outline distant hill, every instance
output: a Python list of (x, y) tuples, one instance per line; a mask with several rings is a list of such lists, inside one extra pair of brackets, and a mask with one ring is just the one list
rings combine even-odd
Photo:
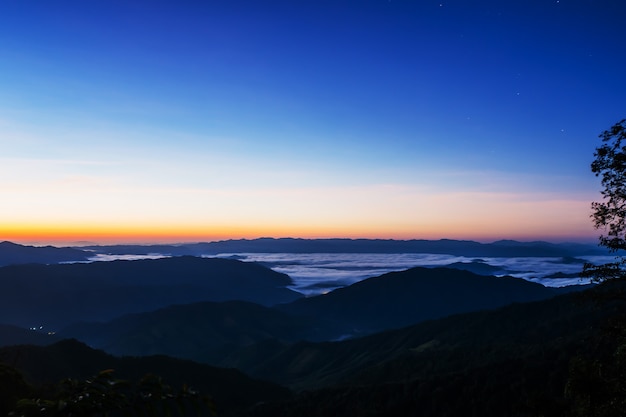
[(270, 253), (430, 253), (469, 256), (515, 257), (530, 256), (569, 256), (599, 254), (607, 253), (596, 245), (572, 244), (554, 244), (546, 242), (534, 242), (500, 241), (485, 244), (473, 241), (444, 239), (438, 240), (394, 240), (372, 239), (301, 239), (285, 238), (279, 239), (264, 238), (249, 240), (230, 240), (206, 243), (199, 243), (185, 246), (194, 250), (209, 253), (259, 252)]
[(128, 245), (121, 244), (117, 245), (95, 245), (79, 246), (80, 249), (88, 250), (93, 253), (115, 255), (146, 255), (159, 254), (169, 256), (198, 256), (204, 254), (195, 250), (189, 245), (182, 244), (180, 245), (169, 245), (165, 244), (151, 245)]
[(53, 383), (69, 377), (83, 379), (90, 377), (103, 370), (113, 369), (117, 378), (137, 381), (146, 374), (154, 374), (163, 378), (164, 382), (175, 388), (180, 388), (185, 384), (201, 393), (210, 395), (213, 399), (219, 415), (227, 415), (234, 410), (244, 409), (260, 402), (285, 400), (291, 396), (289, 390), (269, 382), (252, 379), (237, 370), (217, 368), (192, 362), (161, 356), (154, 356), (138, 358), (118, 358), (90, 348), (74, 340), (65, 340), (46, 347), (24, 345), (0, 348), (0, 361), (10, 365), (22, 372), (27, 382), (36, 386)]
[(378, 331), (406, 326), (427, 320), (465, 312), (496, 308), (515, 302), (535, 301), (552, 297), (557, 294), (553, 289), (518, 278), (485, 276), (466, 271), (446, 268), (428, 268), (418, 267), (404, 271), (387, 273), (378, 277), (370, 278), (346, 287), (335, 290), (327, 294), (298, 300), (275, 307), (289, 313), (325, 319), (346, 329), (346, 336), (371, 333)]
[(50, 246), (37, 247), (35, 246), (26, 246), (6, 241), (0, 243), (0, 266), (35, 263), (46, 264), (51, 264), (65, 262), (85, 261), (94, 255), (90, 252), (74, 248), (61, 248)]
[(475, 273), (481, 275), (499, 275), (506, 274), (507, 270), (500, 267), (490, 265), (483, 261), (479, 260), (475, 260), (471, 262), (456, 262), (442, 266), (445, 268), (449, 268), (463, 270)]
[(535, 256), (540, 257), (568, 257), (588, 255), (606, 255), (607, 251), (594, 244), (561, 243), (557, 244), (545, 242), (520, 242), (509, 240), (504, 240), (491, 243), (481, 243), (473, 241), (444, 239), (438, 240), (333, 239), (260, 238), (256, 239), (227, 240), (212, 242), (194, 243), (175, 245), (136, 245), (88, 246), (83, 248), (99, 253), (116, 254), (131, 254), (144, 255), (156, 253), (175, 255), (206, 255), (224, 253), (422, 253), (445, 254), (462, 256), (517, 257)]
[(55, 330), (77, 321), (100, 321), (109, 320), (124, 314), (150, 311), (170, 305), (204, 301), (244, 300), (266, 305), (292, 301), (301, 297), (300, 293), (284, 288), (292, 283), (289, 277), (257, 264), (227, 259), (210, 259), (191, 257), (175, 257), (152, 260), (102, 262), (79, 264), (44, 265), (14, 265), (0, 268), (0, 316), (5, 323), (25, 327), (44, 325), (44, 330)]

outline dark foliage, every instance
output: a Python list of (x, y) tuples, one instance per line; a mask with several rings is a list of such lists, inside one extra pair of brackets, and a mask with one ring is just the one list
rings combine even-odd
[(569, 398), (574, 402), (573, 414), (577, 416), (624, 416), (626, 412), (626, 283), (626, 257), (622, 254), (626, 247), (626, 119), (623, 119), (601, 134), (602, 145), (596, 149), (591, 169), (596, 176), (601, 177), (603, 202), (592, 202), (594, 226), (604, 232), (599, 238), (600, 244), (616, 254), (614, 262), (600, 265), (586, 264), (582, 275), (604, 283), (602, 290), (593, 294), (593, 299), (600, 304), (619, 304), (622, 314), (612, 319), (602, 335), (603, 349), (599, 349), (592, 355), (577, 357), (572, 363), (567, 389)]
[(0, 416), (7, 416), (9, 412), (14, 410), (18, 400), (33, 395), (34, 389), (24, 381), (23, 377), (17, 370), (7, 365), (0, 363)]
[(39, 397), (20, 399), (16, 404), (12, 416), (27, 417), (92, 417), (115, 416), (165, 416), (169, 417), (191, 415), (215, 415), (215, 407), (210, 397), (201, 394), (184, 385), (178, 390), (164, 383), (160, 377), (148, 374), (135, 383), (113, 377), (114, 370), (110, 369), (100, 372), (96, 375), (85, 380), (67, 378), (41, 392)]
[(567, 396), (573, 404), (572, 415), (579, 417), (620, 417), (626, 415), (626, 278), (614, 278), (601, 285), (600, 290), (586, 295), (599, 306), (615, 305), (618, 313), (605, 321), (595, 341), (590, 344), (590, 349), (572, 360), (566, 391)]
[[(595, 158), (591, 165), (591, 170), (596, 176), (601, 178), (603, 189), (601, 193), (603, 200), (599, 202), (592, 202), (592, 219), (595, 228), (604, 230), (599, 239), (601, 246), (605, 247), (610, 251), (619, 255), (620, 251), (626, 250), (626, 118), (614, 125), (600, 135), (603, 144), (597, 148), (594, 154)], [(609, 279), (624, 277), (626, 261), (623, 256), (616, 256), (615, 262), (600, 265), (586, 264), (582, 275), (600, 282)]]
[(83, 344), (73, 340), (67, 340), (48, 346), (19, 346), (0, 348), (0, 361), (19, 370), (29, 384), (44, 390), (41, 398), (54, 400), (54, 396), (45, 387), (55, 387), (58, 382), (68, 378), (74, 381), (84, 381), (99, 373), (102, 369), (114, 369), (116, 377), (122, 380), (139, 381), (146, 375), (157, 375), (174, 387), (187, 386), (190, 390), (211, 396), (220, 415), (225, 415), (234, 410), (249, 407), (259, 402), (285, 399), (290, 397), (290, 391), (273, 383), (252, 379), (237, 370), (218, 368), (187, 361), (160, 356), (118, 358), (90, 348)]

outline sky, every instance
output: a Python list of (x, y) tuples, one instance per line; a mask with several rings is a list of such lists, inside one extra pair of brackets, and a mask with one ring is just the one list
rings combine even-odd
[(192, 242), (233, 238), (278, 237), (326, 237), (429, 239), (596, 241), (600, 232), (592, 228), (590, 203), (600, 199), (600, 185), (589, 169), (600, 133), (626, 117), (626, 3), (620, 0), (431, 1), (427, 0), (171, 1), (70, 1), (4, 0), (0, 6), (0, 239), (29, 244)]

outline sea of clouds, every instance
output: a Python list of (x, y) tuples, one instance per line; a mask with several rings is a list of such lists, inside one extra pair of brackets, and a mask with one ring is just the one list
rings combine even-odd
[(459, 262), (467, 263), (480, 262), (502, 269), (494, 275), (501, 276), (514, 276), (552, 287), (586, 284), (590, 281), (576, 277), (548, 278), (554, 274), (576, 274), (581, 272), (583, 262), (603, 263), (612, 261), (614, 257), (578, 257), (573, 260), (569, 258), (532, 257), (498, 258), (484, 257), (479, 259), (470, 257), (434, 254), (335, 254), (250, 253), (240, 253), (236, 254), (220, 254), (219, 257), (232, 257), (244, 261), (260, 263), (276, 271), (289, 275), (295, 283), (291, 288), (308, 296), (323, 293), (372, 277), (395, 271), (399, 271), (419, 266), (426, 267), (437, 267)]
[[(414, 254), (410, 253), (394, 254), (317, 253), (309, 254), (277, 253), (224, 253), (224, 254), (206, 256), (238, 259), (243, 261), (260, 263), (276, 271), (289, 275), (294, 283), (290, 288), (309, 296), (326, 293), (335, 289), (355, 283), (364, 279), (381, 275), (389, 272), (405, 270), (414, 267), (435, 267), (446, 266), (453, 263), (482, 263), (499, 268), (493, 275), (500, 276), (513, 276), (552, 287), (586, 284), (590, 281), (575, 277), (551, 278), (555, 274), (576, 274), (581, 272), (583, 262), (602, 263), (613, 261), (614, 257), (584, 256), (574, 258), (546, 257), (515, 257), (511, 258), (493, 257), (485, 257), (479, 258), (437, 254)], [(93, 257), (91, 261), (108, 261), (120, 259), (128, 260), (161, 258), (167, 256), (160, 254), (138, 255), (106, 255), (100, 254)]]

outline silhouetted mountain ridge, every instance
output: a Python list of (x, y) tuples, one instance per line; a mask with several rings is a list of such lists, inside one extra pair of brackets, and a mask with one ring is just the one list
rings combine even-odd
[[(257, 357), (249, 351), (247, 357), (236, 351), (223, 366), (236, 366), (257, 377), (265, 377), (294, 388), (307, 390), (332, 386), (344, 386), (344, 392), (359, 386), (381, 387), (386, 384), (408, 382), (448, 376), (454, 374), (465, 375), (481, 368), (510, 362), (523, 363), (527, 360), (528, 369), (537, 372), (552, 372), (551, 365), (560, 374), (563, 389), (570, 358), (576, 354), (583, 354), (595, 348), (592, 342), (602, 330), (607, 318), (623, 313), (623, 306), (618, 303), (597, 304), (593, 289), (582, 293), (568, 294), (541, 301), (513, 304), (495, 310), (466, 313), (423, 322), (412, 326), (339, 342), (327, 343), (303, 342), (291, 345), (269, 355), (262, 351)], [(550, 357), (559, 361), (558, 365), (550, 363)], [(539, 361), (542, 365), (535, 369), (533, 361)]]
[(277, 305), (276, 308), (295, 314), (328, 320), (346, 329), (348, 334), (365, 334), (410, 325), (425, 320), (438, 318), (453, 314), (500, 307), (515, 302), (526, 302), (549, 298), (557, 295), (553, 289), (518, 278), (485, 276), (466, 271), (446, 268), (430, 268), (416, 267), (408, 270), (384, 274), (378, 277), (370, 278), (320, 296), (300, 299), (288, 304)]
[(406, 271), (391, 273), (368, 279), (328, 294), (298, 300), (270, 308), (243, 302), (212, 303), (208, 302), (174, 306), (150, 312), (124, 316), (106, 323), (87, 323), (71, 326), (59, 333), (64, 337), (74, 337), (114, 354), (126, 355), (166, 354), (216, 365), (233, 363), (223, 361), (240, 352), (243, 358), (249, 356), (248, 348), (264, 351), (271, 345), (275, 351), (301, 340), (315, 341), (334, 340), (402, 327), (423, 321), (463, 312), (497, 308), (515, 302), (524, 302), (550, 298), (557, 294), (556, 290), (520, 279), (507, 277), (487, 277), (460, 270), (441, 268), (414, 268)]
[(491, 243), (483, 243), (467, 240), (457, 240), (447, 239), (435, 240), (351, 239), (336, 238), (330, 239), (271, 238), (257, 238), (181, 244), (175, 245), (138, 245), (88, 246), (83, 248), (99, 253), (116, 254), (131, 254), (144, 255), (155, 253), (177, 255), (205, 255), (225, 253), (422, 253), (445, 254), (464, 256), (521, 257), (531, 256), (542, 257), (552, 257), (594, 255), (606, 255), (607, 251), (594, 244), (533, 242), (521, 242), (510, 240), (504, 240)]
[(289, 277), (257, 264), (227, 259), (207, 259), (187, 256), (151, 260), (121, 261), (52, 265), (13, 265), (0, 268), (0, 316), (5, 323), (26, 327), (43, 325), (48, 329), (56, 330), (73, 322), (81, 320), (110, 320), (123, 314), (143, 312), (171, 305), (203, 301), (218, 301), (239, 300), (255, 302), (264, 305), (271, 305), (281, 302), (287, 302), (300, 298), (301, 294), (286, 288), (292, 282)]
[(49, 264), (65, 262), (87, 261), (92, 255), (92, 253), (80, 249), (65, 247), (61, 248), (52, 246), (41, 246), (43, 247), (19, 245), (8, 241), (0, 242), (0, 266), (35, 263)]
[[(30, 381), (55, 380), (69, 375), (88, 376), (102, 369), (113, 368), (124, 378), (136, 378), (148, 370), (176, 383), (181, 380), (215, 396), (217, 404), (227, 404), (226, 413), (232, 412), (239, 416), (317, 416), (321, 415), (374, 416), (408, 415), (439, 416), (443, 412), (452, 416), (477, 415), (567, 415), (569, 404), (565, 394), (574, 359), (584, 357), (607, 359), (615, 349), (615, 339), (602, 336), (607, 320), (623, 312), (623, 306), (619, 301), (598, 303), (599, 294), (613, 295), (610, 285), (603, 284), (588, 291), (524, 303), (518, 302), (497, 309), (460, 314), (340, 342), (280, 341), (270, 332), (262, 334), (273, 322), (274, 330), (290, 332), (288, 316), (248, 303), (204, 303), (170, 308), (134, 317), (150, 320), (134, 322), (142, 327), (164, 322), (166, 326), (146, 330), (156, 336), (163, 329), (173, 329), (192, 314), (197, 323), (212, 317), (223, 322), (220, 330), (208, 336), (222, 335), (241, 337), (241, 323), (249, 325), (246, 332), (255, 327), (261, 338), (227, 353), (219, 365), (237, 368), (256, 378), (269, 379), (301, 391), (295, 399), (275, 385), (257, 385), (234, 370), (217, 370), (191, 362), (153, 356), (142, 358), (114, 358), (71, 340), (43, 348), (21, 346), (0, 349), (0, 361), (17, 364)], [(379, 298), (396, 297), (394, 282), (406, 284), (412, 281), (428, 284), (435, 276), (443, 286), (457, 280), (473, 282), (479, 287), (495, 285), (495, 291), (521, 289), (506, 279), (480, 276), (464, 271), (441, 269), (415, 268), (401, 273), (387, 274), (356, 284), (358, 291), (342, 294), (329, 305), (362, 297), (371, 301), (371, 294), (377, 292)], [(432, 291), (441, 293), (441, 286), (422, 285)], [(379, 291), (384, 282), (392, 290), (388, 293)], [(248, 412), (241, 405), (252, 405), (263, 401)], [(184, 343), (178, 334), (165, 335)], [(420, 294), (426, 299), (434, 293), (425, 291)], [(536, 294), (526, 286), (522, 293)], [(290, 304), (299, 305), (305, 299)]]

